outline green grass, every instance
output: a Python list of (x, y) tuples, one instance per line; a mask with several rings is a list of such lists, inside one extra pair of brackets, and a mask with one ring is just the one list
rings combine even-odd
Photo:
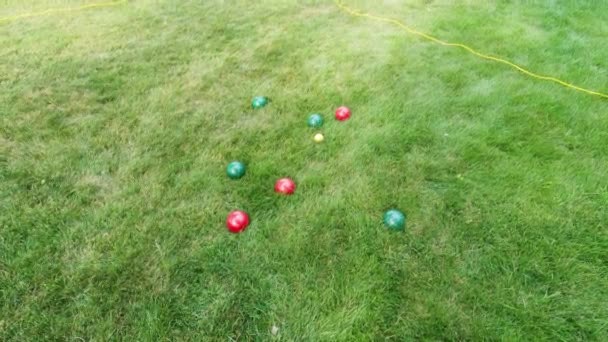
[[(329, 1), (197, 1), (133, 1), (124, 6), (32, 18), (0, 24), (0, 340), (294, 340), (327, 341), (380, 340), (608, 340), (608, 112), (604, 100), (526, 77), (508, 68), (476, 58), (460, 50), (433, 45), (387, 24), (346, 16)], [(351, 1), (350, 6), (393, 17), (446, 40), (460, 42), (592, 89), (608, 91), (607, 13), (602, 3), (505, 1), (479, 4), (421, 0), (415, 1)], [(7, 0), (0, 7), (0, 17), (81, 2)], [(250, 212), (253, 222), (245, 233), (231, 236), (223, 226), (227, 212), (239, 208)], [(381, 225), (383, 211), (396, 206), (409, 214), (405, 233), (390, 232)], [(312, 111), (325, 114), (325, 143), (315, 145), (305, 119)], [(282, 198), (272, 192), (273, 181), (287, 175), (297, 180), (296, 195)], [(223, 169), (233, 158), (247, 162), (248, 174), (238, 182), (227, 179)], [(353, 119), (342, 124), (332, 120), (332, 110), (343, 103), (353, 108)], [(253, 112), (248, 105), (254, 95), (267, 95), (273, 100), (267, 108)]]

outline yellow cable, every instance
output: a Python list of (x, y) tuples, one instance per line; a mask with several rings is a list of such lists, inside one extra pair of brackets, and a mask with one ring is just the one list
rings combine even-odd
[(41, 16), (58, 13), (63, 13), (67, 12), (78, 11), (87, 9), (104, 7), (117, 6), (123, 4), (127, 2), (127, 0), (118, 0), (120, 1), (115, 1), (99, 3), (95, 3), (76, 7), (48, 9), (43, 11), (26, 13), (21, 14), (13, 16), (3, 17), (0, 18), (0, 23), (5, 22), (9, 22), (21, 19), (34, 17)]
[(344, 5), (340, 0), (336, 0), (336, 5), (345, 12), (353, 16), (360, 17), (365, 17), (379, 21), (391, 23), (400, 27), (410, 33), (424, 38), (435, 43), (446, 46), (459, 47), (480, 58), (493, 61), (507, 65), (519, 71), (528, 76), (539, 79), (553, 82), (572, 89), (604, 98), (608, 98), (608, 94), (603, 93), (584, 88), (567, 82), (554, 77), (538, 74), (528, 70), (516, 64), (502, 58), (492, 56), (479, 52), (472, 48), (463, 44), (446, 42), (432, 36), (409, 27), (395, 19), (378, 16), (352, 9)]

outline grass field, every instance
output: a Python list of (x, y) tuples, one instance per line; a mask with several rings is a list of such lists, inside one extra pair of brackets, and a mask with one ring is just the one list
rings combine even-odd
[[(141, 1), (117, 6), (0, 22), (0, 340), (18, 341), (295, 340), (320, 341), (396, 340), (608, 340), (608, 112), (605, 100), (527, 77), (505, 66), (481, 60), (461, 50), (439, 46), (410, 35), (392, 25), (346, 15), (330, 1)], [(486, 53), (503, 56), (530, 69), (604, 92), (608, 91), (608, 12), (602, 2), (549, 1), (369, 1), (348, 1), (349, 6), (397, 19), (448, 41), (465, 42)], [(91, 1), (6, 1), (0, 2), (0, 17)], [(248, 210), (253, 220), (245, 234), (228, 234), (223, 221), (232, 209)], [(402, 234), (382, 227), (382, 213), (393, 206), (408, 213), (408, 227)], [(316, 145), (305, 119), (312, 111), (325, 114), (325, 143)], [(294, 197), (278, 197), (271, 191), (276, 178), (292, 176), (299, 186)], [(227, 162), (237, 159), (247, 162), (248, 174), (233, 182), (223, 174)], [(353, 109), (353, 118), (341, 124), (332, 119), (332, 110), (343, 103)], [(260, 111), (249, 109), (254, 95), (269, 95), (272, 104)]]

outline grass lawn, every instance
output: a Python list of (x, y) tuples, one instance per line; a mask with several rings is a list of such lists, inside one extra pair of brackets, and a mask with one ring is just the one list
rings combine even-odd
[[(321, 341), (390, 340), (608, 340), (608, 113), (606, 100), (530, 78), (502, 65), (478, 59), (462, 50), (434, 45), (388, 24), (346, 15), (330, 1), (141, 1), (116, 6), (0, 22), (0, 340), (30, 341), (293, 340)], [(464, 42), (481, 51), (506, 58), (527, 67), (599, 91), (608, 92), (608, 12), (600, 1), (381, 1), (347, 1), (348, 6), (395, 18), (447, 41)], [(1, 1), (0, 17), (92, 1)], [(253, 221), (245, 233), (232, 235), (225, 228), (225, 216), (234, 208), (248, 211)], [(382, 212), (395, 206), (409, 215), (405, 232), (391, 232), (382, 226)], [(305, 119), (314, 111), (325, 114), (325, 142), (315, 145)], [(299, 184), (295, 195), (284, 198), (273, 193), (275, 179), (290, 176)], [(248, 164), (246, 177), (234, 182), (223, 173), (228, 162), (239, 158)], [(342, 104), (352, 107), (353, 117), (344, 123), (333, 120), (332, 111)], [(270, 96), (271, 105), (252, 111), (250, 102), (254, 95)]]

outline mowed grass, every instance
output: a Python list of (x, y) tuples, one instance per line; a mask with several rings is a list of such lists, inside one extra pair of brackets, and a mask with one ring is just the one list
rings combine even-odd
[[(480, 60), (463, 51), (434, 45), (387, 24), (347, 16), (330, 1), (183, 1), (133, 1), (123, 6), (52, 15), (0, 23), (0, 340), (297, 340), (320, 341), (387, 340), (608, 340), (608, 114), (607, 101), (526, 77), (506, 67)], [(452, 1), (348, 1), (349, 6), (398, 19), (448, 41), (466, 42), (478, 49), (597, 90), (608, 91), (607, 13), (600, 2), (513, 2), (456, 4)], [(8, 1), (0, 7), (1, 16), (91, 2)], [(228, 211), (248, 210), (253, 222), (244, 234), (230, 235), (223, 224)], [(405, 233), (390, 232), (382, 226), (382, 213), (395, 206), (408, 214)], [(325, 143), (315, 145), (305, 119), (312, 111), (325, 114)], [(299, 184), (295, 196), (281, 198), (272, 192), (275, 179), (289, 175)], [(236, 182), (224, 176), (225, 165), (236, 158), (248, 164), (248, 174)], [(353, 119), (341, 124), (332, 119), (333, 108), (345, 104), (353, 108)], [(270, 96), (272, 103), (260, 111), (249, 109), (254, 95)]]

